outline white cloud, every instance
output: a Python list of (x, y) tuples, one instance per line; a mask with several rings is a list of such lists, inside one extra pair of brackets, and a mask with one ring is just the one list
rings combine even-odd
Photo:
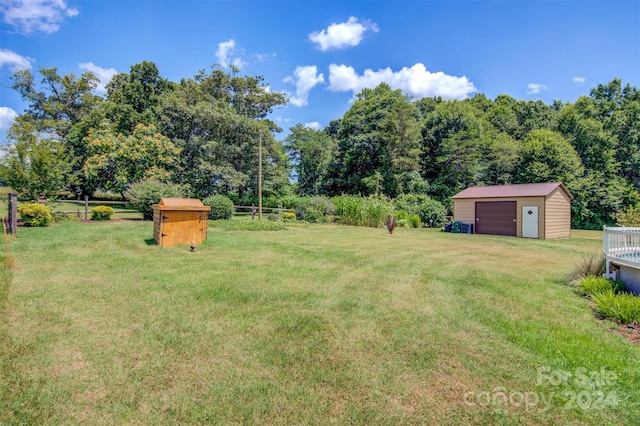
[(19, 32), (25, 34), (31, 34), (36, 32), (53, 33), (57, 31), (66, 17), (73, 17), (79, 14), (78, 9), (68, 7), (64, 0), (2, 0), (0, 3), (0, 10), (3, 22), (13, 27)]
[(260, 62), (264, 62), (272, 58), (276, 58), (278, 56), (274, 53), (270, 53), (272, 54), (256, 54), (255, 56), (259, 63)]
[(104, 93), (106, 90), (106, 85), (117, 72), (114, 68), (103, 68), (96, 65), (91, 62), (85, 63), (78, 63), (79, 68), (83, 70), (92, 72), (100, 80), (96, 88), (96, 92)]
[(6, 66), (13, 72), (17, 71), (31, 68), (31, 63), (33, 59), (19, 55), (17, 53), (7, 49), (0, 49), (0, 67)]
[(3, 130), (7, 129), (18, 115), (12, 108), (6, 107), (0, 107), (0, 130)]
[(296, 86), (296, 90), (295, 95), (290, 97), (290, 101), (293, 105), (301, 107), (307, 105), (308, 101), (308, 94), (313, 87), (324, 82), (324, 77), (322, 73), (318, 74), (317, 72), (317, 68), (314, 64), (313, 66), (300, 66), (295, 69), (293, 76), (289, 76), (284, 79), (284, 82), (292, 84)]
[(330, 64), (329, 90), (340, 92), (352, 91), (355, 95), (364, 88), (373, 88), (384, 82), (394, 89), (399, 89), (404, 93), (417, 98), (440, 96), (445, 99), (464, 99), (477, 90), (473, 83), (464, 76), (460, 77), (452, 76), (439, 72), (432, 73), (420, 62), (409, 68), (405, 67), (396, 72), (388, 68), (375, 71), (368, 69), (361, 75), (357, 74), (352, 66)]
[(573, 82), (578, 83), (584, 83), (586, 82), (586, 78), (585, 77), (581, 77), (577, 76), (575, 77), (573, 77)]
[(541, 90), (547, 90), (547, 86), (543, 84), (529, 83), (528, 86), (527, 94), (536, 94), (540, 93)]
[(246, 63), (238, 56), (235, 56), (242, 53), (242, 50), (236, 47), (236, 42), (232, 39), (218, 44), (218, 48), (216, 52), (216, 56), (218, 60), (220, 65), (227, 68), (232, 65), (239, 69), (243, 67)]
[(315, 121), (315, 122), (304, 123), (304, 127), (315, 130), (319, 130), (321, 129), (321, 125), (319, 122)]
[(379, 30), (376, 24), (367, 21), (359, 22), (358, 18), (354, 17), (350, 17), (346, 23), (332, 23), (326, 30), (322, 30), (318, 32), (314, 32), (308, 35), (309, 40), (317, 44), (321, 51), (327, 51), (333, 49), (339, 49), (356, 46), (362, 41), (363, 36), (366, 31), (378, 32)]

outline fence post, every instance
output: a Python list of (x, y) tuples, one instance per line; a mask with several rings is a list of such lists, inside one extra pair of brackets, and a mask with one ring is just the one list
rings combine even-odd
[(17, 193), (11, 192), (8, 196), (8, 224), (10, 229), (11, 235), (15, 237), (17, 233)]
[(89, 197), (88, 195), (84, 195), (84, 208), (85, 206), (84, 219), (87, 220), (88, 220), (88, 201)]

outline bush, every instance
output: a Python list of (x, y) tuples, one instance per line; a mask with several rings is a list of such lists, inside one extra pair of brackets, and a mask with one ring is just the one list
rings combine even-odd
[(446, 208), (438, 201), (432, 199), (425, 195), (419, 194), (402, 194), (397, 199), (395, 203), (396, 209), (406, 211), (410, 216), (416, 214), (420, 217), (422, 223), (434, 227), (440, 227), (446, 222)]
[(127, 200), (138, 210), (143, 213), (143, 219), (148, 220), (153, 220), (153, 212), (152, 205), (157, 203), (163, 198), (178, 198), (182, 197), (181, 191), (178, 185), (166, 183), (153, 179), (149, 179), (133, 183), (124, 194)]
[(27, 204), (20, 204), (18, 207), (18, 213), (25, 226), (30, 227), (47, 227), (53, 220), (53, 215), (50, 207), (46, 205), (38, 203), (31, 203)]
[(233, 215), (234, 209), (234, 205), (231, 199), (224, 195), (214, 195), (207, 197), (202, 201), (204, 205), (212, 207), (208, 214), (209, 219), (216, 220), (229, 220)]
[(293, 212), (283, 212), (281, 218), (282, 216), (282, 221), (287, 222), (292, 222), (296, 220), (296, 214)]
[(110, 206), (100, 205), (101, 206), (94, 207), (91, 211), (91, 219), (98, 221), (104, 221), (111, 220), (111, 218), (114, 213), (114, 209)]
[(314, 223), (323, 223), (330, 222), (332, 217), (336, 211), (336, 206), (329, 199), (322, 197), (305, 197), (298, 200), (297, 205), (295, 208), (296, 214), (296, 218), (299, 220)]
[(417, 215), (413, 214), (415, 215), (411, 215), (408, 220), (411, 228), (417, 228), (421, 227), (422, 223), (421, 218)]

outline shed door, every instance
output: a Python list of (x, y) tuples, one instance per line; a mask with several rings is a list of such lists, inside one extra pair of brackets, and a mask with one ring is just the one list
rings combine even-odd
[(522, 206), (522, 238), (539, 238), (538, 215), (538, 206)]
[(475, 205), (475, 232), (478, 234), (500, 235), (511, 236), (516, 236), (517, 220), (517, 207), (515, 201), (500, 201), (498, 202), (476, 202)]

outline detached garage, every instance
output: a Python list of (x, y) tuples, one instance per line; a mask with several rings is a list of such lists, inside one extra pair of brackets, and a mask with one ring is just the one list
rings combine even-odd
[(454, 220), (474, 224), (474, 231), (478, 234), (500, 235), (530, 238), (550, 239), (570, 237), (571, 217), (571, 195), (565, 186), (561, 183), (536, 183), (529, 184), (477, 187), (468, 188), (453, 196), (454, 206)]

